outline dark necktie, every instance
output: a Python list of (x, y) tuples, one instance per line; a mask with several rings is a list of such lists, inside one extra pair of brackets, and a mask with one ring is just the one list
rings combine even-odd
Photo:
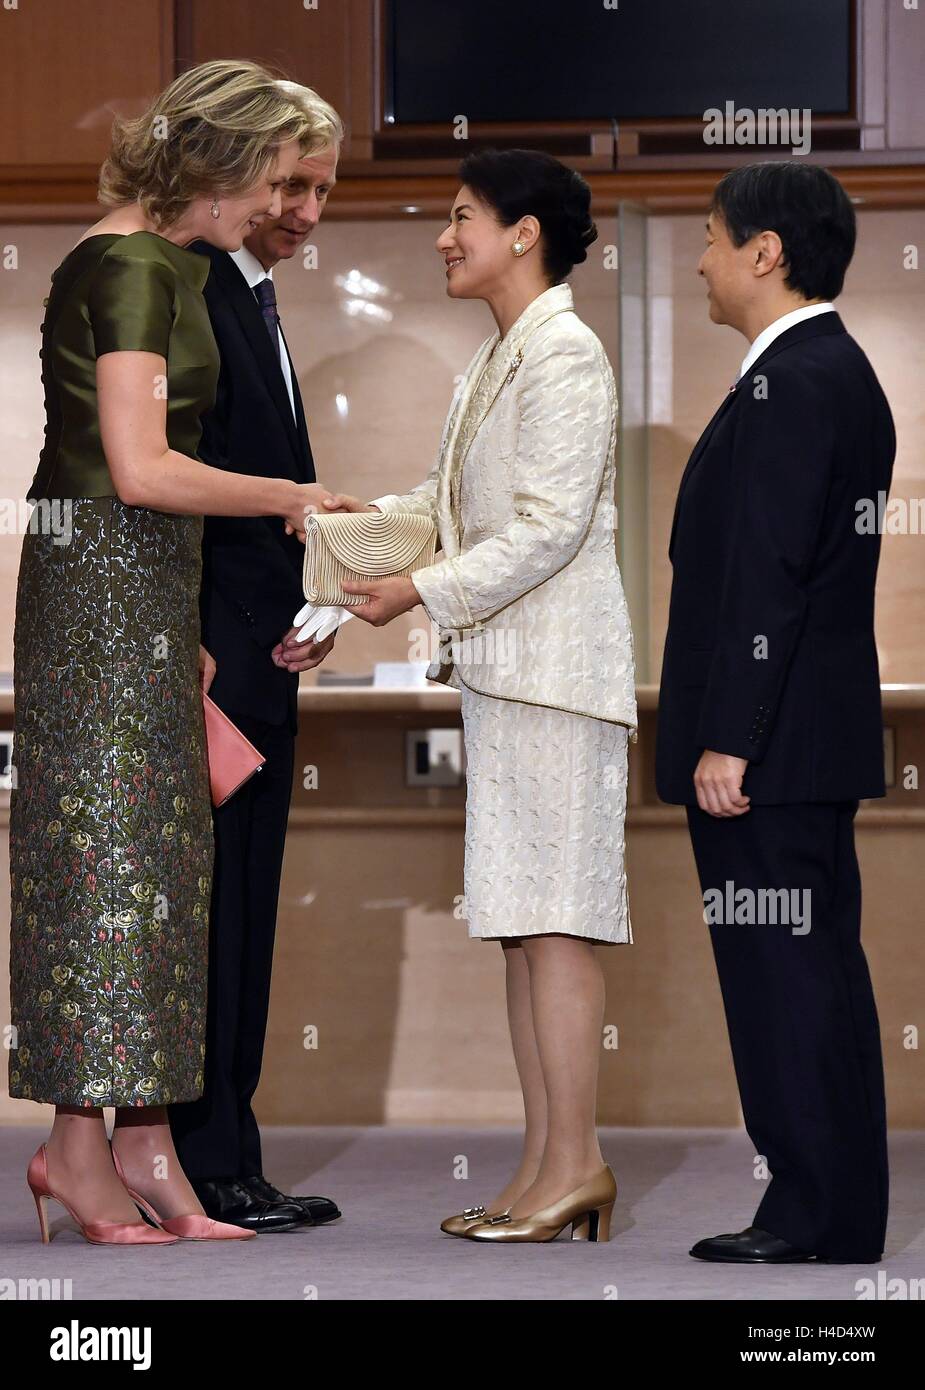
[(278, 328), (279, 320), (277, 309), (277, 303), (273, 281), (269, 278), (264, 278), (253, 287), (253, 291), (260, 307), (263, 319), (269, 333), (277, 359), (281, 363), (281, 354)]

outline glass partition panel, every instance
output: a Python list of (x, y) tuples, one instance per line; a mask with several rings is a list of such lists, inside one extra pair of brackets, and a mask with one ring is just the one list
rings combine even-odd
[(637, 684), (649, 681), (649, 593), (648, 570), (649, 500), (648, 471), (648, 351), (647, 270), (648, 220), (647, 213), (628, 203), (620, 203), (618, 219), (619, 351), (618, 391), (620, 404), (617, 465), (618, 553), (634, 636)]

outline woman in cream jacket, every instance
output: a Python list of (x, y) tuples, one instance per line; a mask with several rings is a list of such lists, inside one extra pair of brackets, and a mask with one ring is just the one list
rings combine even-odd
[(369, 504), (340, 496), (347, 509), (413, 510), (434, 519), (443, 557), (411, 576), (344, 587), (367, 600), (349, 611), (378, 627), (421, 602), (440, 631), (440, 653), (427, 674), (460, 690), (468, 762), (465, 891), (470, 936), (501, 941), (506, 963), (509, 1024), (525, 1105), (525, 1137), (520, 1166), (495, 1200), (443, 1222), (443, 1230), (477, 1240), (549, 1240), (570, 1224), (574, 1238), (607, 1239), (616, 1188), (598, 1143), (594, 1116), (605, 988), (593, 944), (631, 942), (624, 864), (627, 741), (636, 725), (632, 638), (615, 552), (614, 455), (617, 404), (612, 373), (598, 338), (575, 314), (566, 277), (596, 236), (585, 181), (552, 158), (528, 151), (486, 152), (465, 159), (449, 225), (436, 244), (445, 261), (449, 297), (487, 300), (499, 330), (476, 352), (449, 411), (437, 464), (425, 482), (405, 496), (387, 495)]

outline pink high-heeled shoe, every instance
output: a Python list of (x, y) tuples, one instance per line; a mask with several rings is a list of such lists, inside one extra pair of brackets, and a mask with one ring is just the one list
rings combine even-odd
[(192, 1214), (163, 1219), (147, 1200), (129, 1185), (118, 1156), (113, 1149), (113, 1160), (117, 1173), (133, 1200), (157, 1226), (174, 1237), (185, 1240), (217, 1240), (252, 1239), (256, 1232), (227, 1223), (217, 1221), (203, 1214)]
[(91, 1243), (105, 1245), (164, 1245), (176, 1243), (178, 1237), (163, 1230), (154, 1229), (143, 1222), (126, 1223), (103, 1221), (84, 1222), (66, 1199), (51, 1189), (48, 1177), (46, 1144), (42, 1144), (31, 1160), (27, 1172), (27, 1181), (36, 1203), (41, 1233), (42, 1243), (49, 1244), (51, 1238), (48, 1217), (47, 1203), (51, 1198), (60, 1203), (69, 1213), (84, 1238)]

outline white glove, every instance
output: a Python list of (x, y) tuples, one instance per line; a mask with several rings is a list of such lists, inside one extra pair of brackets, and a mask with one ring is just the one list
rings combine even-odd
[(355, 616), (339, 606), (316, 606), (306, 603), (295, 616), (292, 626), (301, 628), (297, 634), (297, 640), (302, 642), (312, 638), (317, 642), (321, 642), (341, 625)]

